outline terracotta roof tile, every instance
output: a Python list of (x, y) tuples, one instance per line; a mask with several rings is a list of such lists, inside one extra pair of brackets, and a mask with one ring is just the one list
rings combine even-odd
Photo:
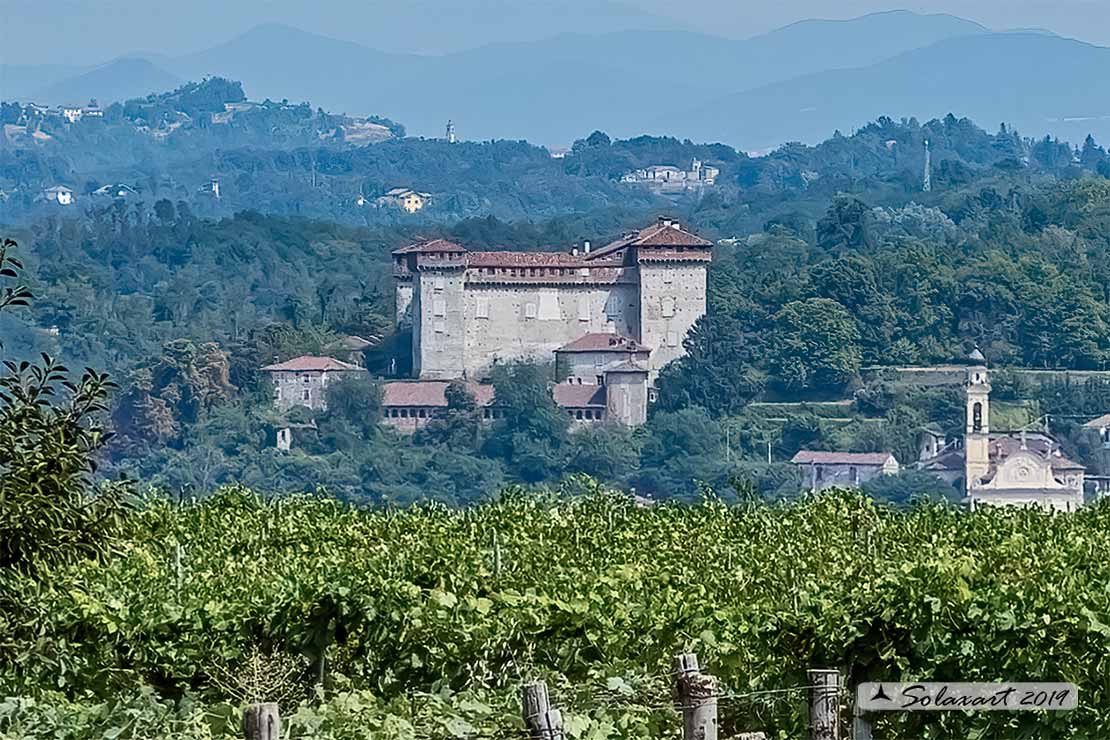
[(1110, 427), (1110, 414), (1106, 414), (1085, 423), (1083, 427), (1094, 429), (1100, 429), (1106, 427)]
[[(1060, 445), (1042, 433), (1031, 432), (1026, 434), (1025, 450), (1041, 458), (1051, 456), (1052, 470), (1061, 472), (1084, 470), (1083, 466), (1062, 455), (1056, 455)], [(1022, 443), (1020, 434), (995, 432), (990, 434), (990, 442), (988, 448), (989, 460), (992, 470), (1013, 454), (1022, 451)], [(938, 456), (925, 461), (923, 469), (945, 471), (962, 470), (965, 465), (965, 453), (963, 449), (953, 449), (941, 452)]]
[(606, 368), (604, 373), (648, 373), (649, 369), (642, 364), (631, 361), (625, 361), (616, 365)]
[(435, 239), (416, 243), (407, 246), (393, 251), (392, 255), (400, 255), (418, 253), (457, 252), (467, 252), (465, 248), (458, 244), (444, 239)]
[(361, 367), (328, 357), (322, 357), (305, 355), (281, 363), (273, 364), (263, 367), (262, 371), (270, 372), (281, 371), (301, 372), (310, 371), (324, 372), (335, 371), (362, 371)]
[[(395, 381), (383, 384), (382, 406), (387, 407), (447, 407), (446, 389), (451, 383), (447, 381)], [(466, 383), (467, 388), (479, 406), (491, 406), (494, 399), (494, 387), (488, 384)]]
[(801, 450), (790, 461), (795, 464), (836, 464), (874, 466), (883, 466), (893, 457), (891, 453), (851, 453)]
[(650, 352), (650, 350), (635, 340), (615, 333), (588, 333), (556, 350), (558, 352), (590, 352), (607, 351), (627, 353)]
[(350, 335), (341, 338), (332, 344), (332, 347), (350, 351), (361, 351), (381, 343), (381, 337), (374, 336), (368, 339), (354, 335)]
[(634, 233), (625, 236), (591, 253), (587, 258), (592, 260), (608, 256), (630, 247), (648, 247), (677, 246), (706, 248), (711, 247), (712, 243), (684, 229), (676, 222), (661, 219), (658, 223)]
[(582, 256), (578, 256), (565, 252), (527, 252), (491, 251), (489, 252), (472, 252), (467, 254), (467, 262), (469, 267), (513, 267), (517, 266), (534, 267), (555, 267), (578, 268), (587, 266)]
[(694, 234), (683, 229), (677, 224), (669, 226), (661, 224), (657, 225), (641, 231), (637, 238), (632, 241), (632, 246), (676, 246), (711, 247), (712, 243)]
[(561, 383), (553, 387), (553, 398), (558, 406), (568, 408), (606, 407), (606, 390), (605, 386), (571, 384), (567, 383)]

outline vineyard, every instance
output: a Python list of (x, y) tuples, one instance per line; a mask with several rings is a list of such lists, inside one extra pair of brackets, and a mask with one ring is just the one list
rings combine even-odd
[(399, 510), (357, 510), (323, 497), (267, 499), (236, 487), (196, 504), (146, 503), (128, 517), (126, 534), (107, 562), (57, 570), (44, 579), (7, 578), (0, 595), (0, 738), (236, 738), (242, 705), (257, 700), (280, 701), (289, 738), (469, 739), (522, 737), (519, 688), (531, 679), (544, 678), (563, 713), (570, 738), (676, 738), (680, 731), (669, 675), (673, 654), (691, 649), (721, 682), (721, 738), (757, 730), (779, 739), (805, 736), (805, 671), (817, 665), (841, 668), (848, 687), (865, 680), (1067, 680), (1080, 686), (1080, 709), (1052, 714), (919, 714), (876, 721), (876, 738), (1110, 738), (1110, 507), (1100, 505), (1067, 517), (1019, 511), (963, 513), (935, 505), (896, 512), (844, 492), (788, 504), (727, 506), (709, 496), (702, 504), (644, 506), (584, 482), (584, 495), (506, 493), (495, 502), (462, 511), (430, 506)]

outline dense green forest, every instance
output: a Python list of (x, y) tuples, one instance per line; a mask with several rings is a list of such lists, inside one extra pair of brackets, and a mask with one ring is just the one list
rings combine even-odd
[[(6, 354), (29, 358), (43, 352), (108, 372), (121, 387), (111, 401), (115, 437), (100, 474), (132, 476), (183, 495), (238, 481), (266, 491), (312, 491), (319, 485), (350, 501), (403, 503), (428, 497), (457, 505), (481, 499), (508, 482), (554, 482), (580, 472), (653, 496), (696, 497), (699, 481), (727, 491), (730, 479), (749, 480), (767, 497), (794, 495), (800, 483), (786, 460), (803, 445), (857, 451), (893, 450), (905, 462), (916, 458), (914, 431), (928, 423), (955, 432), (962, 423), (962, 407), (955, 393), (898, 386), (862, 369), (875, 365), (944, 363), (961, 358), (978, 345), (996, 367), (1100, 370), (1109, 362), (1110, 200), (1106, 153), (1091, 140), (1078, 152), (1052, 140), (1030, 142), (1004, 129), (992, 135), (953, 117), (924, 124), (886, 119), (813, 148), (791, 145), (755, 160), (725, 148), (652, 137), (617, 142), (595, 132), (560, 162), (523, 143), (465, 144), (403, 140), (330, 151), (369, 172), (393, 146), (422, 152), (402, 166), (411, 173), (485, 168), (473, 184), (493, 198), (522, 199), (521, 173), (534, 166), (565, 180), (602, 182), (621, 198), (590, 209), (535, 180), (564, 215), (548, 216), (551, 200), (525, 205), (532, 218), (504, 221), (493, 216), (354, 226), (251, 210), (218, 219), (198, 214), (188, 200), (119, 200), (81, 212), (55, 210), (12, 227), (37, 301), (34, 312), (0, 317)], [(556, 411), (534, 418), (526, 401), (517, 417), (485, 429), (460, 408), (452, 418), (474, 433), (429, 432), (408, 440), (378, 426), (374, 386), (347, 388), (328, 413), (282, 420), (271, 408), (257, 368), (302, 353), (326, 353), (342, 335), (384, 336), (383, 343), (364, 358), (372, 373), (403, 372), (408, 363), (406, 336), (394, 336), (388, 251), (421, 236), (447, 236), (471, 248), (562, 249), (586, 237), (601, 242), (652, 219), (661, 206), (718, 243), (710, 273), (709, 313), (687, 338), (688, 357), (663, 372), (658, 402), (646, 428), (634, 431), (603, 428), (572, 434)], [(1110, 410), (1106, 382), (1029, 384), (1017, 376), (998, 385), (1032, 422), (1045, 412), (1069, 417), (1055, 427), (1068, 452), (1097, 472), (1110, 472), (1100, 447), (1078, 422)], [(727, 187), (665, 204), (613, 180), (630, 167), (695, 157), (721, 164)], [(877, 483), (872, 493), (901, 502), (914, 494), (945, 495), (947, 487), (912, 475), (906, 481)], [(316, 431), (300, 433), (293, 456), (273, 449), (274, 429), (287, 421), (315, 423)], [(548, 380), (537, 370), (523, 369), (500, 382), (505, 398)], [(924, 139), (934, 151), (933, 190), (921, 192)], [(494, 156), (500, 146), (528, 155), (507, 163)], [(259, 170), (258, 181), (282, 182)]]
[[(1110, 166), (1105, 151), (1091, 140), (1078, 150), (1054, 139), (1027, 139), (1004, 126), (992, 135), (955, 116), (927, 122), (883, 118), (850, 136), (839, 135), (815, 147), (789, 143), (765, 157), (751, 157), (729, 146), (654, 136), (615, 141), (598, 131), (576, 142), (565, 158), (554, 158), (546, 149), (520, 141), (461, 142), (405, 137), (403, 126), (382, 118), (354, 119), (300, 103), (246, 100), (240, 83), (214, 77), (174, 91), (107, 107), (102, 117), (85, 117), (74, 123), (13, 102), (0, 105), (0, 222), (28, 222), (46, 214), (102, 207), (109, 198), (91, 195), (99, 186), (125, 184), (137, 192), (127, 198), (150, 209), (156, 201), (185, 202), (192, 213), (215, 219), (246, 210), (354, 225), (441, 225), (467, 218), (492, 216), (507, 221), (536, 220), (616, 209), (657, 210), (671, 203), (644, 190), (618, 183), (621, 174), (660, 163), (686, 168), (696, 158), (721, 169), (721, 178), (698, 206), (713, 217), (703, 219), (726, 235), (751, 233), (772, 202), (812, 200), (815, 204), (839, 192), (868, 192), (874, 205), (900, 202), (920, 188), (926, 140), (933, 149), (937, 190), (969, 184), (991, 170), (1073, 177), (1083, 172), (1105, 173)], [(416, 216), (373, 205), (374, 198), (396, 187), (409, 187), (432, 194), (430, 205)], [(65, 184), (78, 196), (70, 208), (40, 201), (43, 188)], [(219, 182), (219, 198), (210, 189), (213, 181)]]

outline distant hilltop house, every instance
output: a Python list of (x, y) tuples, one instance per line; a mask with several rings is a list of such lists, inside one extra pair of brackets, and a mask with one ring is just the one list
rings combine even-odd
[(397, 187), (390, 190), (382, 196), (376, 199), (375, 204), (380, 207), (397, 207), (411, 214), (420, 211), (427, 205), (431, 198), (429, 193), (418, 191), (408, 188)]
[(853, 453), (800, 450), (790, 462), (804, 470), (804, 478), (813, 492), (833, 487), (857, 487), (876, 478), (886, 475), (897, 475), (900, 471), (900, 465), (892, 453), (887, 452), (875, 453)]
[(196, 190), (198, 195), (211, 197), (217, 200), (221, 199), (220, 181), (216, 178), (213, 178)]
[(681, 194), (690, 191), (697, 191), (714, 186), (720, 174), (719, 168), (707, 165), (695, 158), (689, 169), (685, 170), (669, 165), (656, 165), (628, 173), (621, 178), (622, 183), (642, 185), (661, 194)]
[(74, 124), (86, 117), (95, 118), (100, 118), (104, 115), (103, 111), (99, 106), (96, 99), (91, 99), (87, 105), (83, 106), (62, 106), (55, 111), (69, 123)]
[(211, 113), (211, 122), (214, 124), (229, 124), (237, 114), (243, 113), (259, 107), (259, 103), (246, 101), (240, 102), (224, 102), (224, 111)]
[(74, 191), (66, 186), (57, 185), (43, 190), (41, 197), (45, 201), (55, 203), (62, 206), (67, 206), (73, 204), (74, 200)]
[(138, 191), (134, 188), (124, 183), (119, 183), (115, 184), (102, 186), (93, 191), (92, 195), (96, 196), (118, 198), (125, 198), (138, 195)]
[(365, 370), (359, 366), (328, 357), (318, 357), (305, 355), (285, 362), (268, 365), (260, 369), (270, 375), (274, 388), (274, 402), (279, 410), (286, 411), (299, 405), (314, 410), (327, 410), (326, 390), (329, 385), (344, 378), (364, 374)]
[(344, 141), (353, 145), (364, 145), (383, 141), (393, 137), (393, 134), (387, 126), (364, 119), (355, 118), (347, 120), (341, 127)]

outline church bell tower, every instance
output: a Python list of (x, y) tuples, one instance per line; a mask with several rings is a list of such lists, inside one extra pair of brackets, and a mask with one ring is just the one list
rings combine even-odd
[(989, 472), (989, 443), (990, 439), (989, 418), (989, 396), (991, 389), (985, 358), (977, 348), (969, 358), (973, 364), (968, 367), (965, 385), (966, 410), (965, 447), (965, 490), (969, 494), (979, 480)]

